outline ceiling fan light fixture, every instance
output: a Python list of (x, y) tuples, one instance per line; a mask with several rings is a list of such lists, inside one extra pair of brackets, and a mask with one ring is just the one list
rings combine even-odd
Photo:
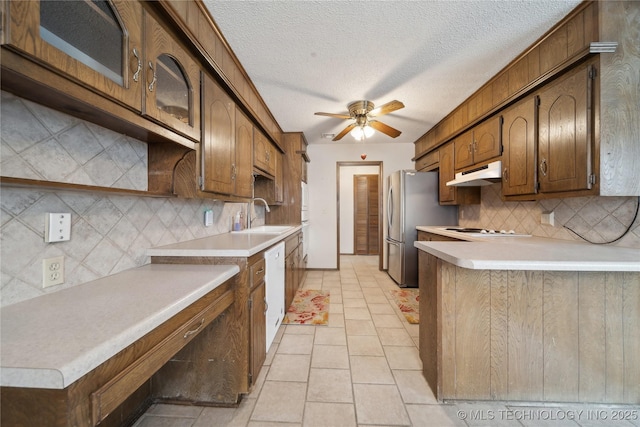
[(359, 126), (358, 126), (353, 129), (350, 133), (357, 141), (361, 141), (365, 139), (369, 138), (373, 136), (375, 132), (375, 130), (367, 124)]
[(352, 137), (358, 141), (360, 141), (365, 138), (365, 134), (363, 128), (359, 126), (356, 127), (352, 129), (350, 133)]
[(369, 138), (374, 135), (375, 131), (372, 127), (367, 124), (363, 128), (363, 130), (365, 138)]

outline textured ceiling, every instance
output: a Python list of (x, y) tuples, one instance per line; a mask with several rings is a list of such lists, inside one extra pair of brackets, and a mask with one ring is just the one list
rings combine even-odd
[[(378, 119), (403, 132), (396, 140), (378, 133), (366, 141), (373, 143), (413, 142), (422, 135), (579, 4), (580, 0), (416, 1), (389, 0), (385, 1), (305, 1), (297, 0), (275, 1), (203, 0), (212, 16), (283, 131), (303, 131), (309, 143), (336, 143), (322, 137), (323, 133), (339, 133), (350, 121), (313, 115), (317, 112), (347, 113), (347, 103), (365, 98), (379, 105), (395, 99), (402, 101), (406, 107)], [(354, 143), (354, 139), (347, 134), (339, 143)]]

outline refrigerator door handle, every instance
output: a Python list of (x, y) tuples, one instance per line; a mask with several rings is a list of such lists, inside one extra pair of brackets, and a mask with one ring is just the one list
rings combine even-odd
[(393, 196), (393, 189), (391, 186), (388, 191), (387, 204), (387, 224), (388, 226), (387, 233), (388, 235), (391, 228), (393, 215), (393, 202), (392, 204)]

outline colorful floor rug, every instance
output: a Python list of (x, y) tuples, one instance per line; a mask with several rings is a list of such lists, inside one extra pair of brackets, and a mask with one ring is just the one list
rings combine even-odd
[(329, 291), (309, 290), (301, 290), (297, 291), (292, 303), (287, 312), (282, 323), (287, 324), (322, 325), (327, 325), (329, 317)]
[(391, 290), (391, 294), (397, 305), (407, 320), (411, 324), (419, 324), (419, 289), (398, 289), (396, 290)]

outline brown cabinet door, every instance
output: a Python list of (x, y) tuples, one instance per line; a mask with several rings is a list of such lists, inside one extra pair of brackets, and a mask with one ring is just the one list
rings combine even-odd
[(500, 156), (502, 150), (501, 137), (501, 120), (500, 116), (496, 116), (476, 126), (473, 131), (473, 159), (474, 163), (479, 163)]
[(503, 175), (502, 180), (502, 192), (503, 196), (536, 194), (536, 153), (535, 149), (536, 123), (536, 98), (528, 98), (503, 112), (502, 138), (504, 149), (502, 156)]
[(286, 256), (285, 261), (285, 310), (288, 310), (292, 302), (296, 292), (297, 288), (297, 278), (298, 278), (296, 270), (297, 268), (297, 249), (294, 249), (290, 254)]
[(140, 2), (123, 0), (93, 2), (81, 1), (9, 1), (7, 9), (9, 13), (6, 35), (8, 46), (39, 60), (62, 74), (138, 111), (141, 111), (141, 97), (143, 57), (142, 32), (142, 7)]
[(457, 170), (474, 164), (473, 151), (473, 131), (468, 131), (454, 139), (453, 144), (455, 148), (455, 165), (454, 169)]
[(143, 105), (143, 114), (196, 141), (200, 141), (200, 69), (195, 61), (149, 13), (145, 12), (145, 46), (146, 52), (143, 69), (145, 95)]
[(236, 107), (236, 127), (234, 152), (230, 157), (235, 157), (233, 175), (235, 183), (235, 187), (231, 192), (237, 196), (250, 198), (252, 195), (253, 173), (252, 157), (253, 141), (253, 126), (249, 119)]
[(255, 128), (254, 129), (254, 166), (272, 176), (275, 176), (275, 148), (273, 145), (262, 132)]
[(279, 204), (284, 203), (284, 178), (283, 174), (284, 160), (283, 156), (280, 152), (276, 151), (274, 152), (275, 162), (275, 166), (274, 195), (274, 203)]
[(456, 188), (454, 187), (446, 186), (446, 182), (453, 180), (455, 176), (454, 153), (455, 147), (453, 143), (449, 143), (439, 149), (439, 200), (441, 204), (454, 204), (456, 200)]
[(202, 190), (222, 194), (232, 194), (235, 187), (234, 177), (236, 153), (235, 143), (236, 119), (236, 112), (235, 105), (227, 93), (209, 77), (205, 75), (203, 79), (203, 98), (204, 102), (202, 152)]
[(251, 336), (250, 375), (253, 383), (255, 383), (259, 372), (265, 360), (266, 356), (266, 290), (264, 280), (251, 292), (251, 309), (250, 314)]
[(539, 119), (539, 149), (538, 170), (541, 192), (557, 192), (590, 189), (592, 137), (591, 126), (591, 66), (582, 66), (551, 84), (540, 92)]

